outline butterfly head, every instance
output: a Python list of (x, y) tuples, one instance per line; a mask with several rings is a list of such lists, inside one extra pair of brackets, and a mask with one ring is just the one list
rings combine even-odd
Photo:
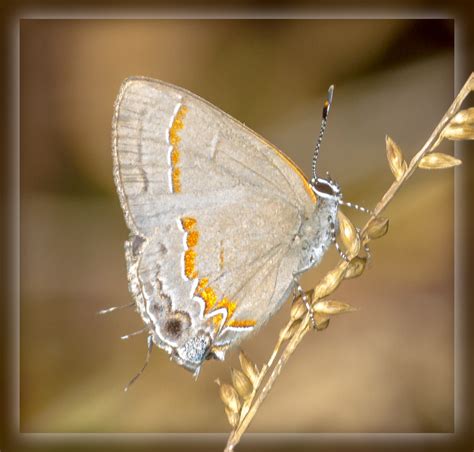
[(342, 199), (342, 194), (341, 190), (339, 186), (336, 182), (332, 180), (328, 173), (326, 178), (314, 177), (311, 181), (311, 186), (313, 190), (317, 197), (321, 198), (328, 201), (332, 201), (338, 205)]

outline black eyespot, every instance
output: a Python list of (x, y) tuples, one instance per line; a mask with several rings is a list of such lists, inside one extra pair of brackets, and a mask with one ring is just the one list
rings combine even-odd
[(177, 311), (173, 313), (171, 317), (164, 322), (162, 329), (163, 334), (168, 337), (172, 340), (176, 340), (180, 338), (185, 331), (190, 327), (191, 323), (188, 313)]
[(179, 337), (181, 335), (182, 329), (182, 324), (181, 320), (177, 319), (171, 319), (166, 322), (165, 327), (166, 332), (171, 336), (175, 337)]

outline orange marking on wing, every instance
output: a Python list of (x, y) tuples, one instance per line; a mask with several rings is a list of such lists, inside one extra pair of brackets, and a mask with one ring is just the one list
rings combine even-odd
[[(291, 167), (294, 172), (298, 175), (301, 180), (306, 191), (314, 204), (317, 200), (316, 196), (301, 169), (287, 156), (276, 147), (261, 136), (257, 135), (257, 138), (267, 146), (271, 148), (274, 153), (284, 160), (285, 163)], [(251, 131), (253, 135), (256, 132)]]
[(278, 156), (282, 158), (298, 175), (303, 183), (303, 186), (313, 202), (316, 203), (317, 199), (314, 192), (300, 168), (288, 157), (276, 148), (272, 146), (272, 148)]
[(218, 314), (214, 316), (213, 315), (212, 319), (214, 326), (215, 330), (217, 331), (219, 328), (222, 322), (223, 318), (222, 314)]
[(181, 173), (179, 168), (173, 168), (172, 173), (172, 180), (173, 192), (177, 193), (181, 192), (181, 186), (180, 175)]
[(217, 296), (213, 288), (209, 286), (207, 286), (199, 291), (198, 293), (196, 290), (196, 294), (198, 295), (204, 300), (205, 304), (205, 313), (208, 313), (216, 303), (217, 301)]
[(233, 320), (229, 322), (228, 321), (228, 326), (232, 327), (245, 328), (251, 327), (255, 326), (256, 322), (257, 321), (251, 320)]
[[(225, 325), (228, 325), (229, 321), (233, 314), (236, 308), (236, 303), (231, 301), (224, 297), (221, 301), (218, 302), (214, 309), (215, 310), (222, 309), (220, 308), (225, 308), (228, 312), (226, 320)], [(217, 315), (213, 317), (213, 322), (216, 328), (218, 328), (222, 322), (222, 314)]]
[[(219, 301), (213, 310), (217, 310), (223, 308), (227, 309), (227, 317), (225, 322), (223, 326), (246, 327), (251, 327), (255, 325), (256, 321), (248, 319), (249, 320), (231, 320), (237, 306), (237, 304), (225, 297), (220, 301)], [(213, 317), (213, 322), (216, 330), (220, 328), (223, 318), (222, 314), (218, 314)]]
[(184, 124), (183, 120), (188, 110), (186, 106), (181, 106), (178, 111), (175, 117), (171, 127), (169, 131), (169, 141), (172, 145), (171, 156), (172, 182), (172, 190), (175, 194), (181, 192), (181, 172), (178, 166), (180, 159), (180, 151), (177, 145), (181, 142), (181, 138), (178, 133), (178, 132), (184, 128)]
[(176, 167), (180, 160), (180, 156), (179, 151), (175, 148), (174, 147), (171, 153), (171, 160), (172, 166)]
[(197, 245), (199, 238), (199, 232), (197, 231), (189, 231), (186, 238), (186, 241), (188, 248), (191, 248)]
[[(232, 317), (238, 305), (224, 296), (220, 301), (214, 289), (210, 286), (208, 278), (200, 278), (194, 293), (202, 299), (205, 305), (204, 313), (207, 314), (223, 308), (227, 311), (226, 322), (222, 325), (223, 315), (219, 313), (212, 317), (212, 321), (217, 332), (222, 326), (248, 327), (252, 327), (257, 323), (253, 320), (231, 320)], [(191, 280), (198, 277), (196, 266), (197, 253), (194, 249), (199, 240), (199, 231), (196, 230), (197, 220), (191, 217), (182, 217), (181, 224), (186, 233), (186, 244), (188, 248), (184, 253), (184, 271), (187, 278)], [(223, 264), (223, 250), (221, 247), (220, 256), (221, 267)]]
[(184, 128), (184, 123), (183, 121), (188, 109), (186, 106), (182, 105), (179, 109), (176, 115), (169, 132), (170, 138), (170, 142), (174, 147), (181, 141), (181, 137), (177, 133)]
[(197, 294), (202, 290), (208, 285), (208, 278), (203, 278), (199, 280), (198, 285), (195, 292)]
[(232, 316), (236, 308), (236, 303), (231, 301), (224, 297), (216, 306), (215, 308), (216, 310), (220, 308), (226, 308), (228, 314), (227, 321)]
[(188, 232), (195, 226), (197, 222), (194, 218), (189, 217), (185, 217), (181, 219), (181, 223), (185, 231)]
[(184, 258), (184, 262), (185, 274), (188, 279), (192, 279), (196, 278), (198, 274), (196, 268), (196, 263), (195, 265), (196, 257), (197, 253), (192, 249), (190, 249), (185, 251)]

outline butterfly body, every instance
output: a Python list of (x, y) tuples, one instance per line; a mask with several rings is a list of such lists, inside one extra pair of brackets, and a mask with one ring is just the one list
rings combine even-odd
[(113, 123), (114, 178), (130, 234), (125, 247), (130, 292), (155, 344), (167, 352), (177, 363), (194, 372), (198, 372), (203, 361), (210, 358), (224, 359), (226, 351), (262, 325), (279, 309), (290, 293), (299, 274), (318, 263), (331, 243), (338, 208), (339, 192), (337, 186), (321, 180), (319, 186), (309, 183), (299, 169), (275, 147), (243, 125), (212, 105), (186, 90), (156, 80), (136, 77), (127, 79), (123, 84), (116, 102)]

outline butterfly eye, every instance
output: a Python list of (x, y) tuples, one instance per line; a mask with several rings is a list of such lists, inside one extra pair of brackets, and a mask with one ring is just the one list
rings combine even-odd
[(336, 186), (323, 179), (318, 179), (314, 182), (313, 187), (316, 193), (322, 196), (327, 196), (331, 197), (336, 196), (338, 195), (339, 191)]
[(331, 186), (328, 184), (324, 182), (317, 182), (314, 187), (317, 192), (329, 195), (334, 195), (334, 192)]

